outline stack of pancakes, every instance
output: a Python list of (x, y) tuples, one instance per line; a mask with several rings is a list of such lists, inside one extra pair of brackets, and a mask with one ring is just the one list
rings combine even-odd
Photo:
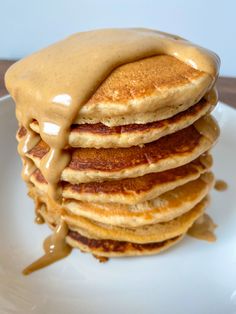
[[(212, 158), (209, 152), (219, 136), (219, 130), (215, 120), (209, 115), (217, 102), (217, 95), (212, 86), (212, 79), (207, 73), (199, 71), (172, 56), (160, 55), (119, 66), (110, 74), (80, 111), (70, 130), (69, 145), (66, 149), (71, 155), (71, 160), (61, 175), (62, 203), (58, 204), (48, 195), (48, 185), (40, 170), (40, 160), (46, 155), (50, 148), (42, 139), (29, 151), (25, 153), (23, 160), (31, 160), (34, 170), (30, 176), (29, 195), (35, 200), (37, 213), (53, 228), (57, 225), (62, 216), (69, 229), (66, 239), (68, 244), (85, 252), (90, 252), (96, 256), (103, 257), (143, 255), (154, 254), (166, 249), (181, 240), (198, 218), (203, 214), (208, 202), (208, 194), (214, 183), (214, 177), (210, 169), (212, 165)], [(21, 125), (17, 134), (18, 141), (26, 136), (27, 130)], [(30, 125), (31, 129), (40, 135), (39, 123), (35, 119)]]

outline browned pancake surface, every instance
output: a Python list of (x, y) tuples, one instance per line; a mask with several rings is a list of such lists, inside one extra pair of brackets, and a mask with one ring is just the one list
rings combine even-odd
[[(156, 141), (146, 144), (142, 147), (138, 146), (134, 146), (129, 148), (113, 148), (107, 149), (81, 148), (73, 149), (71, 162), (69, 163), (68, 167), (74, 170), (90, 170), (88, 169), (103, 171), (118, 171), (126, 168), (133, 167), (144, 164), (151, 164), (175, 154), (183, 155), (192, 151), (198, 144), (201, 136), (193, 125), (189, 127), (172, 134), (166, 136)], [(41, 159), (49, 150), (48, 145), (41, 140), (33, 149), (29, 151), (29, 155)]]
[[(180, 167), (157, 173), (153, 173), (149, 174), (139, 177), (112, 181), (96, 182), (77, 184), (64, 183), (64, 189), (70, 189), (75, 192), (80, 193), (108, 193), (110, 194), (121, 193), (124, 195), (133, 194), (137, 194), (148, 191), (156, 185), (175, 181), (186, 177), (192, 175), (199, 173), (199, 169), (206, 169), (207, 167), (201, 163), (200, 158), (190, 163)], [(40, 182), (44, 183), (44, 178), (38, 174), (38, 169), (35, 175), (36, 179)]]
[[(176, 123), (184, 118), (189, 119), (194, 116), (198, 114), (202, 109), (208, 105), (208, 101), (203, 98), (197, 104), (192, 106), (186, 110), (170, 118), (154, 122), (143, 124), (132, 124), (110, 127), (109, 127), (101, 123), (91, 124), (86, 123), (84, 124), (73, 124), (71, 127), (71, 131), (77, 133), (83, 133), (83, 132), (95, 134), (106, 135), (117, 135), (125, 133), (136, 132), (145, 132), (150, 130), (159, 129), (167, 125)], [(23, 133), (23, 132), (27, 132), (25, 128), (20, 128), (18, 133), (19, 139)], [(35, 120), (32, 124), (38, 125), (38, 122)]]
[(156, 249), (161, 248), (167, 244), (169, 242), (176, 241), (179, 236), (176, 237), (171, 239), (160, 242), (142, 244), (123, 241), (118, 241), (106, 239), (106, 240), (88, 238), (75, 231), (69, 230), (68, 236), (77, 241), (87, 246), (88, 247), (92, 250), (94, 249), (98, 249), (104, 252), (117, 252), (122, 253), (131, 250), (141, 251), (146, 250), (152, 250)]
[(121, 126), (109, 127), (101, 123), (93, 124), (79, 124), (81, 125), (76, 124), (72, 125), (72, 132), (80, 133), (87, 132), (95, 134), (108, 135), (112, 135), (125, 133), (136, 132), (134, 131), (141, 132), (156, 129), (162, 128), (162, 127), (171, 123), (176, 123), (184, 117), (187, 119), (195, 115), (208, 104), (205, 99), (201, 99), (200, 102), (186, 110), (170, 118), (154, 122), (143, 124), (133, 124), (125, 125)]
[(164, 137), (156, 141), (147, 144), (142, 147), (138, 146), (134, 146), (130, 148), (93, 149), (91, 148), (77, 149), (73, 152), (71, 161), (68, 167), (75, 170), (88, 170), (90, 169), (102, 171), (118, 171), (126, 168), (133, 167), (144, 164), (150, 164), (158, 162), (160, 160), (175, 154), (185, 154), (192, 151), (198, 144), (201, 137), (193, 125), (185, 129)]
[[(133, 178), (129, 178), (120, 180), (97, 182), (93, 182), (77, 184), (73, 184), (66, 182), (62, 182), (64, 190), (68, 189), (78, 193), (110, 193), (108, 194), (117, 193), (121, 193), (125, 195), (136, 193), (136, 194), (150, 190), (154, 186), (160, 184), (171, 182), (199, 173), (201, 168), (203, 171), (208, 169), (208, 166), (201, 162), (201, 157), (192, 162), (183, 166), (167, 170), (162, 172), (152, 173), (139, 177)], [(47, 182), (43, 176), (39, 169), (36, 169), (32, 175), (36, 181), (40, 183), (47, 184)]]
[(158, 89), (178, 87), (187, 84), (193, 80), (202, 76), (203, 72), (198, 71), (174, 57), (165, 55), (159, 55), (123, 65), (114, 70), (108, 78), (103, 82), (95, 93), (90, 99), (87, 104), (106, 103), (123, 103), (129, 100), (142, 97), (146, 97), (150, 95)]

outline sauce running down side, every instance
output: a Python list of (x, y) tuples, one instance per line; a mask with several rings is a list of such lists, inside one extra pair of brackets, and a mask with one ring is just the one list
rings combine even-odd
[(57, 227), (55, 231), (52, 235), (45, 239), (43, 247), (44, 247), (45, 254), (40, 258), (23, 270), (23, 275), (27, 275), (35, 271), (45, 267), (69, 255), (72, 249), (66, 242), (65, 238), (68, 232), (68, 228), (66, 224), (63, 219), (62, 219), (60, 223)]

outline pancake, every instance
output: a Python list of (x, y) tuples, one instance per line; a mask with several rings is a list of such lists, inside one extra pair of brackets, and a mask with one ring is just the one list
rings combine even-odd
[(148, 225), (132, 228), (114, 226), (102, 223), (99, 223), (89, 219), (80, 216), (64, 214), (64, 218), (68, 225), (70, 230), (78, 232), (82, 235), (90, 238), (103, 240), (108, 239), (118, 241), (124, 241), (136, 243), (145, 243), (160, 242), (180, 235), (187, 232), (187, 231), (192, 225), (203, 213), (208, 203), (207, 199), (204, 199), (192, 209), (184, 214), (170, 221)]
[[(208, 150), (213, 146), (219, 134), (219, 130), (216, 121), (211, 117), (204, 117), (197, 121), (197, 128), (192, 125), (185, 129), (164, 137), (154, 142), (146, 144), (142, 147), (136, 146), (129, 148), (99, 149), (84, 148), (72, 150), (72, 156), (69, 165), (62, 171), (61, 180), (75, 184), (96, 181), (105, 181), (115, 179), (119, 179), (136, 177), (155, 172), (159, 172), (181, 166), (190, 162), (195, 159)], [(40, 169), (40, 160), (47, 154), (49, 147), (42, 141), (25, 155), (34, 161), (38, 169)]]
[(80, 111), (75, 121), (76, 124), (89, 123), (102, 123), (109, 126), (121, 125), (135, 123), (147, 123), (168, 118), (188, 108), (199, 101), (212, 85), (212, 78), (207, 74), (197, 70), (172, 56), (163, 55), (159, 55), (123, 65), (117, 68), (110, 74)]
[(116, 226), (93, 220), (77, 215), (70, 213), (65, 206), (56, 210), (52, 207), (54, 203), (50, 200), (45, 203), (42, 200), (39, 212), (46, 218), (44, 219), (54, 227), (58, 222), (58, 217), (59, 213), (62, 215), (70, 230), (77, 231), (82, 235), (90, 238), (99, 239), (107, 239), (121, 241), (125, 241), (137, 243), (142, 243), (159, 242), (179, 235), (186, 232), (192, 225), (194, 221), (200, 217), (208, 203), (208, 198), (206, 197), (201, 201), (184, 213), (169, 221), (152, 224), (148, 224), (136, 227)]
[[(170, 118), (164, 120), (152, 122), (145, 124), (132, 124), (120, 126), (109, 127), (101, 123), (93, 124), (88, 124), (72, 125), (69, 137), (69, 143), (71, 147), (80, 147), (87, 148), (87, 147), (96, 148), (128, 147), (143, 144), (154, 141), (164, 136), (178, 131), (192, 124), (201, 117), (211, 111), (214, 107), (217, 101), (217, 95), (215, 90), (212, 90), (210, 94), (204, 96), (197, 104), (192, 106), (186, 110)], [(40, 132), (38, 122), (35, 121), (30, 124), (31, 129), (38, 133)]]
[(212, 163), (210, 156), (203, 156), (199, 159), (181, 167), (176, 168), (157, 173), (148, 174), (141, 177), (120, 180), (99, 182), (101, 183), (93, 182), (75, 185), (68, 183), (63, 184), (63, 197), (69, 199), (74, 199), (87, 202), (101, 202), (106, 203), (108, 202), (124, 204), (135, 204), (155, 198), (164, 193), (188, 182), (197, 179), (200, 175), (209, 170)]
[[(190, 163), (183, 166), (158, 173), (153, 173), (140, 177), (113, 181), (95, 182), (86, 183), (75, 185), (69, 183), (63, 182), (62, 187), (63, 188), (62, 195), (65, 199), (69, 198), (89, 202), (114, 202), (124, 204), (134, 204), (155, 198), (160, 195), (168, 191), (193, 180), (197, 179), (200, 175), (209, 170), (212, 165), (212, 157), (207, 154)], [(48, 187), (47, 182), (41, 173), (39, 169), (36, 169), (31, 176), (30, 180), (33, 184), (46, 193), (47, 193)]]
[(79, 248), (83, 252), (91, 253), (96, 256), (109, 257), (135, 256), (140, 256), (157, 254), (167, 249), (176, 244), (182, 239), (184, 235), (183, 235), (161, 242), (142, 244), (138, 244), (129, 242), (125, 242), (109, 240), (97, 240), (88, 238), (81, 235), (77, 232), (70, 231), (66, 239), (67, 243), (71, 246), (75, 248)]
[[(113, 256), (129, 256), (154, 254), (159, 252), (178, 242), (183, 237), (185, 233), (195, 220), (202, 215), (208, 202), (208, 198), (205, 198), (192, 209), (171, 221), (149, 225), (137, 228), (122, 228), (106, 225), (78, 216), (69, 214), (65, 211), (62, 213), (51, 209), (47, 210), (48, 206), (42, 203), (41, 210), (40, 212), (52, 229), (54, 229), (56, 225), (60, 220), (61, 214), (67, 222), (69, 227), (69, 232), (66, 239), (69, 244), (73, 247), (78, 248), (85, 252), (90, 252), (96, 255), (112, 257)], [(36, 193), (34, 192), (31, 196), (35, 197)], [(204, 181), (209, 183), (209, 178)], [(114, 240), (118, 238), (124, 240)], [(173, 237), (176, 234), (180, 235)], [(160, 239), (166, 239), (161, 241)]]
[(104, 223), (112, 225), (120, 226), (135, 227), (147, 224), (153, 224), (168, 221), (177, 217), (188, 211), (192, 208), (204, 198), (212, 187), (214, 182), (214, 176), (210, 173), (202, 175), (199, 179), (192, 181), (163, 194), (152, 200), (134, 205), (127, 205), (116, 203), (89, 203), (77, 201), (71, 199), (65, 200), (64, 205), (67, 211), (69, 211), (73, 214), (78, 215)]
[[(69, 245), (75, 248), (79, 248), (83, 252), (89, 252), (95, 255), (100, 256), (114, 257), (125, 256), (129, 256), (148, 255), (155, 254), (167, 249), (171, 246), (177, 243), (182, 239), (184, 235), (177, 236), (177, 237), (160, 242), (152, 243), (135, 243), (123, 241), (118, 241), (106, 239), (93, 239), (83, 236), (79, 232), (75, 231), (69, 229), (68, 236), (67, 234), (66, 240)], [(45, 204), (41, 204), (41, 210), (40, 212), (51, 229), (54, 230), (57, 224), (60, 220), (60, 213), (56, 213), (55, 211), (50, 211), (46, 210)], [(35, 197), (35, 192), (29, 195)]]
[[(187, 212), (203, 199), (208, 194), (214, 183), (214, 177), (212, 173), (207, 173), (202, 175), (199, 179), (189, 182), (168, 192), (167, 192), (152, 200), (134, 205), (130, 205), (117, 203), (103, 203), (83, 202), (70, 199), (65, 199), (62, 205), (69, 213), (91, 219), (99, 222), (117, 226), (136, 227), (148, 224), (160, 223), (162, 222), (169, 221)], [(41, 195), (45, 203), (48, 203), (48, 199)], [(37, 193), (43, 193), (40, 189)], [(54, 207), (49, 205), (46, 207)]]

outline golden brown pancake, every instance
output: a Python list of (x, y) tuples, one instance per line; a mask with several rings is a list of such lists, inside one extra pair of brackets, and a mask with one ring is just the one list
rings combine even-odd
[(161, 242), (142, 244), (127, 242), (123, 241), (105, 240), (90, 239), (79, 234), (78, 232), (70, 231), (66, 239), (68, 244), (73, 247), (78, 248), (83, 252), (91, 253), (98, 256), (111, 257), (133, 256), (148, 255), (157, 254), (167, 249), (176, 244), (182, 239), (184, 235), (180, 236)]
[[(200, 175), (209, 170), (212, 165), (212, 157), (209, 155), (204, 155), (191, 163), (187, 164), (186, 165), (161, 172), (148, 174), (141, 177), (110, 181), (85, 183), (79, 184), (71, 184), (64, 181), (62, 185), (63, 190), (62, 195), (65, 199), (69, 198), (89, 202), (114, 202), (124, 204), (134, 204), (146, 201), (147, 200), (155, 198), (164, 193), (188, 182), (197, 179)], [(47, 193), (47, 183), (39, 169), (36, 169), (31, 176), (31, 182), (40, 189), (46, 193)]]
[(137, 227), (142, 225), (151, 224), (169, 221), (187, 212), (203, 199), (208, 194), (214, 183), (214, 177), (210, 172), (202, 175), (199, 179), (189, 182), (161, 195), (155, 199), (134, 205), (128, 205), (116, 203), (97, 203), (76, 201), (71, 199), (65, 200), (63, 205), (70, 213), (81, 216), (98, 221), (102, 223), (118, 226)]
[[(137, 243), (141, 243), (160, 242), (186, 232), (192, 225), (195, 220), (202, 215), (204, 210), (208, 203), (208, 199), (205, 198), (188, 211), (169, 221), (158, 223), (145, 225), (137, 227), (113, 226), (113, 225), (101, 223), (81, 216), (72, 214), (67, 211), (65, 207), (61, 214), (68, 225), (70, 230), (76, 231), (86, 237), (98, 239), (107, 239), (121, 241), (125, 241)], [(51, 225), (57, 225), (57, 214), (49, 207), (53, 204), (49, 202), (45, 203), (41, 202), (47, 206), (40, 209), (40, 212)]]
[[(192, 125), (185, 129), (166, 136), (154, 142), (146, 144), (142, 147), (136, 146), (129, 148), (100, 149), (84, 148), (72, 150), (72, 157), (68, 166), (63, 170), (61, 178), (63, 181), (67, 181), (74, 184), (95, 181), (104, 181), (114, 179), (120, 179), (141, 176), (150, 173), (159, 172), (181, 166), (190, 162), (212, 147), (219, 135), (219, 131), (216, 122), (210, 116), (205, 124), (205, 118), (202, 118), (202, 123), (198, 122), (201, 127), (197, 129)], [(40, 170), (40, 161), (47, 152), (49, 148), (45, 143), (41, 141), (30, 151), (25, 155), (33, 160)]]
[[(134, 205), (130, 205), (117, 203), (101, 203), (83, 202), (70, 199), (64, 199), (62, 205), (65, 211), (70, 214), (87, 218), (98, 222), (116, 226), (132, 227), (137, 227), (149, 224), (161, 223), (164, 222), (169, 221), (189, 211), (205, 197), (214, 184), (214, 177), (211, 172), (202, 175), (199, 179), (189, 182), (161, 195), (155, 199)], [(47, 197), (47, 193), (40, 189), (37, 187), (30, 187), (30, 195), (38, 205), (39, 200), (43, 204), (54, 213), (59, 211), (58, 206)], [(45, 212), (40, 209), (40, 213), (44, 216)], [(52, 218), (52, 223), (54, 218)]]
[(102, 223), (97, 222), (80, 216), (65, 214), (64, 218), (68, 225), (70, 230), (76, 231), (85, 236), (90, 238), (101, 239), (108, 239), (118, 241), (125, 241), (137, 243), (143, 243), (160, 242), (180, 235), (186, 232), (199, 217), (203, 214), (204, 210), (208, 203), (208, 199), (204, 199), (192, 209), (184, 214), (170, 221), (148, 225), (132, 228), (114, 226)]
[[(111, 127), (109, 127), (101, 123), (93, 124), (76, 124), (72, 125), (69, 140), (70, 147), (110, 148), (115, 147), (130, 147), (130, 146), (143, 144), (154, 141), (164, 136), (178, 131), (192, 124), (201, 117), (211, 111), (216, 104), (217, 98), (215, 91), (212, 91), (207, 97), (207, 95), (196, 104), (184, 111), (170, 118), (159, 121), (142, 124), (133, 124)], [(37, 121), (33, 121), (30, 126), (35, 132), (39, 133), (39, 126)]]
[[(184, 235), (177, 236), (177, 237), (160, 242), (152, 243), (135, 243), (124, 241), (118, 241), (106, 239), (105, 240), (97, 239), (92, 239), (82, 235), (77, 231), (69, 230), (66, 240), (69, 245), (75, 248), (79, 248), (83, 252), (88, 252), (93, 253), (93, 251), (99, 256), (120, 257), (118, 256), (148, 255), (155, 254), (167, 249), (171, 246), (177, 243), (182, 239)], [(45, 206), (41, 206), (42, 210), (40, 211), (46, 222), (53, 231), (60, 220), (60, 216), (55, 213), (48, 213)]]
[[(117, 257), (121, 256), (148, 255), (155, 254), (167, 249), (178, 242), (183, 238), (183, 235), (170, 239), (161, 242), (151, 243), (135, 243), (124, 241), (118, 241), (106, 239), (105, 240), (97, 239), (92, 239), (84, 236), (77, 232), (78, 231), (69, 230), (68, 236), (66, 238), (68, 244), (75, 248), (79, 248), (83, 252), (89, 252), (99, 256)], [(61, 214), (54, 211), (48, 211), (46, 206), (42, 203), (40, 213), (44, 218), (46, 222), (53, 231), (58, 223), (59, 223)], [(35, 198), (35, 192), (29, 195)]]
[[(94, 255), (111, 257), (132, 256), (147, 255), (156, 254), (161, 252), (167, 249), (173, 245), (177, 243), (182, 239), (184, 235), (177, 236), (177, 237), (160, 242), (150, 243), (135, 243), (124, 241), (118, 241), (106, 239), (92, 239), (82, 235), (77, 231), (69, 230), (68, 234), (66, 238), (67, 243), (74, 248), (78, 248), (83, 252), (93, 253)], [(55, 214), (48, 214), (45, 209), (41, 213), (45, 220), (51, 229), (54, 230), (56, 225), (55, 221), (56, 221), (59, 222), (60, 218), (58, 215), (55, 220)]]
[(135, 204), (155, 198), (164, 193), (190, 181), (197, 179), (201, 174), (209, 170), (209, 164), (205, 161), (211, 157), (207, 156), (183, 166), (157, 173), (148, 174), (141, 177), (110, 181), (85, 183), (77, 185), (73, 185), (69, 183), (65, 183), (63, 187), (63, 197), (73, 199), (89, 202), (109, 202), (125, 204)]

